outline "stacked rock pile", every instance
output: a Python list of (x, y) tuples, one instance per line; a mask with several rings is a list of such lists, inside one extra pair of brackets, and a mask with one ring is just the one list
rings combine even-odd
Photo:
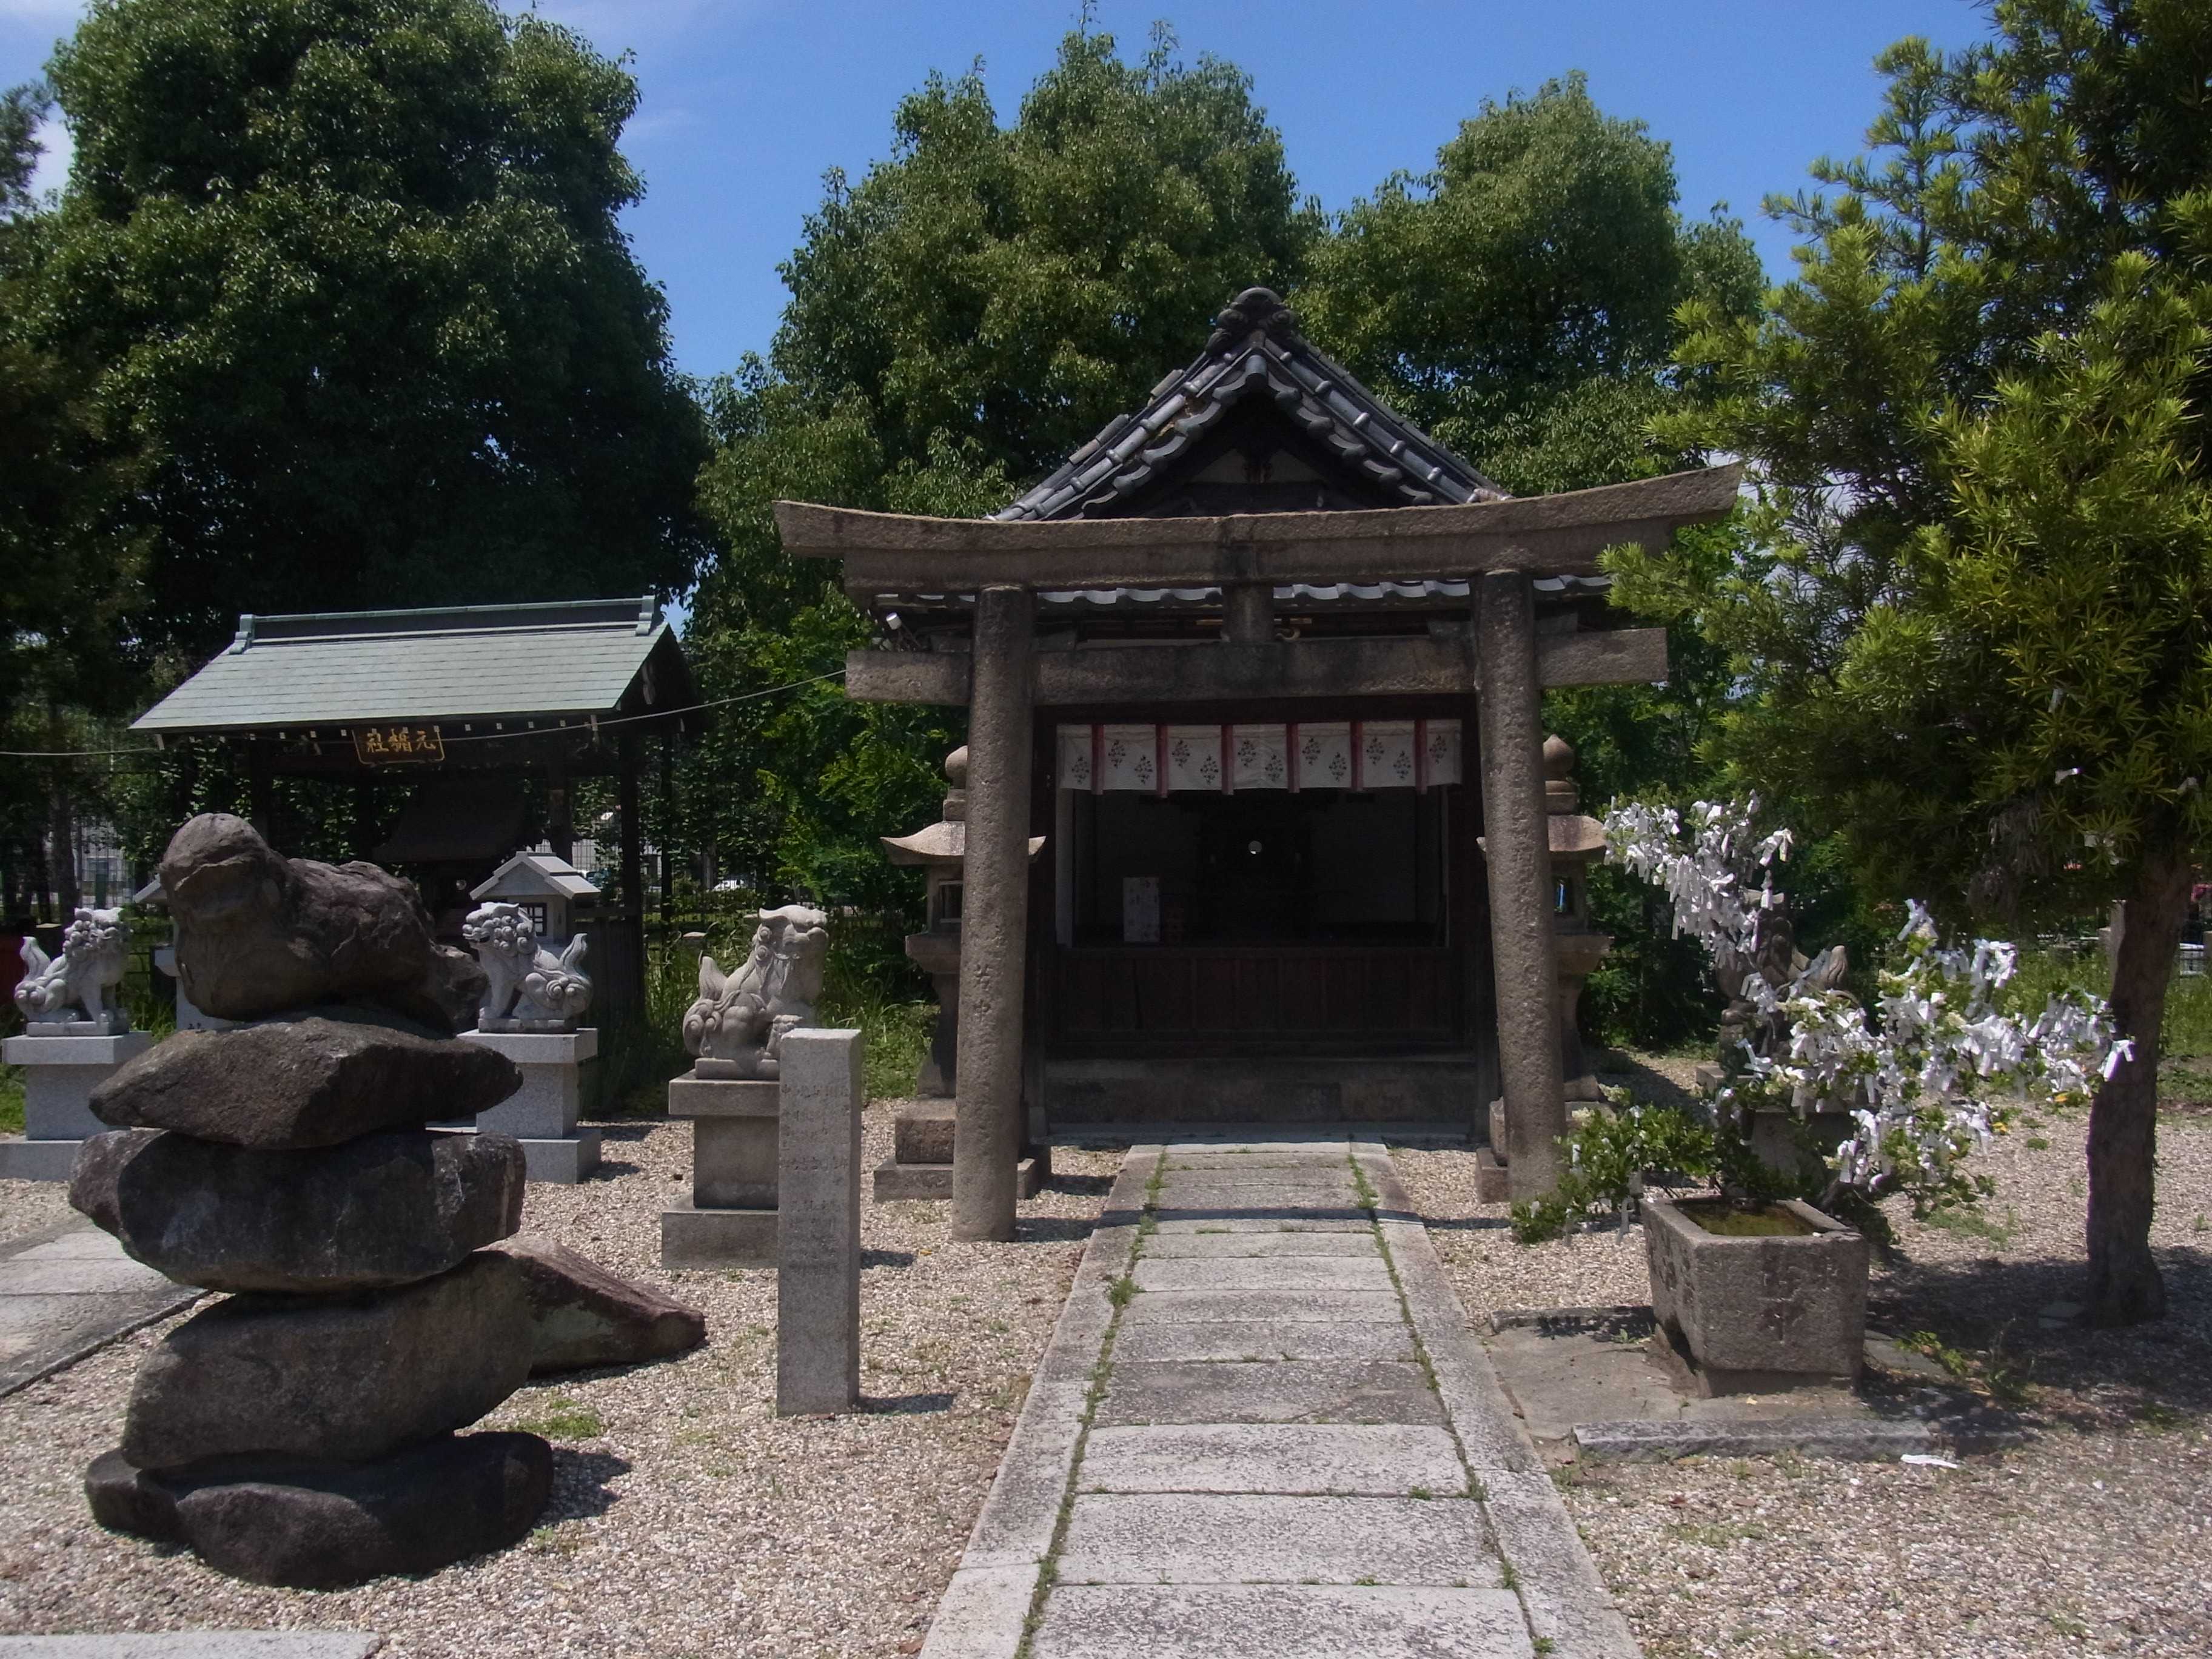
[[(519, 1388), (531, 1371), (544, 1263), (489, 1248), (519, 1229), (526, 1187), (523, 1150), (508, 1137), (433, 1133), (424, 1124), (488, 1110), (520, 1085), (508, 1059), (453, 1036), (483, 982), (472, 961), (434, 945), (412, 888), (370, 865), (330, 866), (279, 857), (240, 819), (212, 814), (185, 824), (161, 860), (185, 994), (237, 1029), (179, 1032), (101, 1085), (92, 1109), (115, 1130), (87, 1141), (74, 1170), (70, 1200), (143, 1261), (177, 1279), (230, 1295), (167, 1333), (137, 1373), (119, 1448), (94, 1463), (86, 1485), (95, 1518), (122, 1531), (186, 1544), (215, 1568), (258, 1583), (316, 1588), (436, 1567), (516, 1540), (535, 1522), (551, 1487), (551, 1449), (527, 1433), (458, 1434)], [(696, 1332), (661, 1332), (662, 1349), (693, 1344)]]

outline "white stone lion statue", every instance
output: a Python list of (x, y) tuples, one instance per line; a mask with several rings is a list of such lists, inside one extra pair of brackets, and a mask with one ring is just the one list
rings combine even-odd
[(820, 910), (793, 905), (761, 912), (747, 961), (733, 973), (725, 972), (710, 955), (701, 957), (698, 997), (685, 1013), (683, 1033), (686, 1048), (708, 1068), (740, 1078), (773, 1079), (779, 1076), (781, 1038), (788, 1030), (813, 1023), (815, 1000), (821, 996), (828, 945), (827, 916)]
[(479, 1006), (479, 1029), (491, 1030), (494, 1021), (558, 1022), (572, 1026), (589, 1006), (593, 988), (579, 967), (586, 951), (587, 936), (577, 933), (557, 957), (540, 943), (530, 915), (514, 903), (494, 902), (477, 906), (464, 919), (463, 932), (487, 975), (488, 985)]
[(102, 909), (79, 907), (63, 933), (61, 957), (51, 958), (31, 937), (24, 937), (19, 950), (25, 972), (13, 995), (26, 1020), (65, 1019), (72, 1004), (82, 1009), (87, 1020), (110, 1030), (127, 1030), (127, 1015), (108, 1001), (108, 994), (122, 984), (125, 973), (129, 932), (119, 908)]

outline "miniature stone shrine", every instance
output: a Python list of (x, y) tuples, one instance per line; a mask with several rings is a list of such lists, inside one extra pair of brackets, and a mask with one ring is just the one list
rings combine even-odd
[[(939, 1004), (929, 1049), (917, 1074), (915, 1091), (922, 1100), (899, 1104), (894, 1113), (894, 1155), (873, 1171), (873, 1197), (878, 1203), (903, 1199), (944, 1200), (951, 1199), (960, 970), (962, 877), (965, 843), (967, 751), (963, 746), (949, 755), (943, 768), (951, 787), (943, 801), (943, 819), (905, 837), (881, 836), (891, 862), (925, 869), (927, 929), (904, 939), (905, 954), (928, 974)], [(1018, 1196), (1034, 1197), (1048, 1170), (1048, 1150), (1044, 1158), (1025, 1152), (1018, 1171)], [(1032, 858), (1043, 847), (1046, 838), (1038, 836), (1029, 842)]]
[(580, 969), (588, 939), (579, 932), (556, 954), (542, 940), (534, 914), (514, 901), (497, 900), (479, 904), (465, 919), (463, 930), (489, 981), (474, 1030), (463, 1033), (465, 1039), (502, 1054), (520, 1069), (523, 1085), (510, 1099), (477, 1116), (477, 1130), (511, 1136), (522, 1143), (530, 1179), (574, 1185), (599, 1164), (600, 1139), (597, 1128), (580, 1127), (582, 1066), (597, 1056), (598, 1031), (578, 1024), (592, 998), (592, 986)]
[[(72, 1175), (70, 1200), (137, 1259), (179, 1281), (230, 1294), (163, 1334), (138, 1370), (119, 1448), (94, 1462), (85, 1485), (94, 1518), (118, 1530), (187, 1546), (216, 1570), (256, 1583), (320, 1589), (386, 1574), (424, 1572), (516, 1540), (533, 1524), (550, 1491), (551, 1448), (529, 1433), (459, 1433), (517, 1389), (536, 1364), (546, 1326), (575, 1322), (574, 1304), (497, 1244), (520, 1224), (526, 1162), (512, 1138), (434, 1133), (432, 1118), (495, 1108), (521, 1081), (507, 1059), (453, 1036), (478, 988), (468, 960), (434, 945), (411, 887), (372, 866), (283, 860), (242, 819), (210, 814), (180, 829), (162, 860), (186, 993), (234, 1029), (181, 1031), (117, 1073), (94, 1092), (91, 1109), (111, 1130), (88, 1139)], [(601, 1319), (600, 1363), (673, 1352), (686, 1332)]]
[[(1577, 757), (1571, 745), (1555, 733), (1547, 738), (1542, 749), (1548, 842), (1555, 894), (1553, 921), (1558, 968), (1558, 1017), (1564, 1099), (1568, 1103), (1600, 1101), (1603, 1096), (1579, 1035), (1579, 1000), (1585, 981), (1611, 949), (1613, 937), (1596, 932), (1590, 921), (1588, 890), (1589, 868), (1605, 849), (1604, 825), (1578, 811), (1579, 793), (1572, 775)], [(1510, 1176), (1504, 1154), (1507, 1128), (1503, 1100), (1492, 1102), (1489, 1117), (1490, 1145), (1478, 1151), (1478, 1196), (1485, 1202), (1504, 1202), (1510, 1194)]]
[(24, 975), (13, 996), (25, 1022), (25, 1032), (0, 1044), (0, 1059), (23, 1068), (25, 1133), (0, 1139), (0, 1178), (65, 1181), (82, 1142), (103, 1128), (88, 1107), (94, 1089), (153, 1044), (150, 1034), (131, 1031), (128, 1011), (109, 999), (124, 980), (129, 932), (119, 909), (77, 908), (64, 933), (61, 956), (52, 958), (28, 935), (20, 944)]
[(662, 1261), (668, 1267), (709, 1266), (767, 1267), (775, 1263), (781, 1046), (790, 1031), (813, 1024), (813, 1001), (820, 995), (829, 944), (823, 913), (794, 905), (760, 912), (748, 959), (733, 973), (726, 973), (710, 954), (701, 957), (698, 997), (684, 1015), (683, 1032), (686, 1050), (696, 1057), (694, 1069), (669, 1083), (669, 1114), (694, 1121), (693, 1183), (690, 1199), (662, 1213)]

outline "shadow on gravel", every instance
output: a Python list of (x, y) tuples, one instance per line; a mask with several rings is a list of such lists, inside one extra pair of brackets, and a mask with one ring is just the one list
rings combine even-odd
[(1018, 1217), (1017, 1222), (1016, 1243), (1085, 1243), (1100, 1224), (1097, 1219), (1081, 1218), (1040, 1217)]
[(912, 1267), (916, 1258), (913, 1251), (903, 1250), (866, 1249), (861, 1253), (861, 1267), (893, 1267), (901, 1268)]
[(1110, 1190), (1115, 1177), (1107, 1175), (1080, 1176), (1077, 1175), (1055, 1175), (1047, 1184), (1048, 1190), (1073, 1194), (1102, 1194)]
[(2160, 1321), (2124, 1329), (2093, 1329), (2072, 1317), (2084, 1289), (2085, 1267), (2078, 1258), (1926, 1262), (1898, 1258), (1869, 1287), (1869, 1325), (1913, 1338), (1960, 1378), (2019, 1414), (2025, 1425), (2100, 1430), (2136, 1424), (2155, 1430), (2212, 1421), (2212, 1253), (2188, 1247), (2160, 1250), (2170, 1312)]
[(899, 1396), (884, 1397), (862, 1396), (860, 1403), (861, 1411), (872, 1414), (927, 1414), (950, 1411), (957, 1398), (957, 1392), (933, 1392)]
[(579, 1451), (556, 1445), (554, 1449), (553, 1492), (540, 1524), (549, 1524), (558, 1520), (597, 1516), (608, 1511), (618, 1499), (607, 1483), (632, 1469), (630, 1462), (609, 1453)]

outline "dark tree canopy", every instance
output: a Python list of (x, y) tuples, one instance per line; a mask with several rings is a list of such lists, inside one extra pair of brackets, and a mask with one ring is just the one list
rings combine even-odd
[(1755, 309), (1761, 277), (1757, 257), (1736, 224), (1720, 216), (1693, 225), (1681, 220), (1671, 149), (1638, 122), (1604, 116), (1578, 73), (1500, 104), (1486, 100), (1422, 176), (1400, 173), (1350, 208), (1313, 258), (1311, 282), (1296, 297), (1311, 332), (1394, 404), (1518, 493), (1575, 488), (1668, 469), (1680, 458), (1655, 452), (1643, 428), (1668, 393), (1662, 380), (1677, 334), (1673, 313), (1686, 298), (1703, 294), (1738, 314)]
[(230, 631), (234, 614), (672, 590), (687, 585), (703, 551), (690, 484), (707, 447), (699, 415), (668, 360), (665, 299), (636, 264), (616, 217), (641, 186), (614, 145), (637, 100), (629, 72), (536, 15), (505, 18), (488, 0), (99, 0), (51, 68), (77, 149), (46, 261), (41, 331), (50, 343), (96, 366), (91, 408), (108, 441), (155, 465), (138, 505), (153, 535), (141, 645), (201, 653)]
[(1219, 59), (1177, 64), (1164, 35), (1138, 64), (1123, 63), (1111, 35), (1071, 33), (1008, 127), (1000, 125), (977, 70), (953, 81), (934, 75), (896, 111), (893, 153), (851, 188), (836, 174), (784, 273), (793, 296), (771, 356), (776, 372), (818, 401), (857, 391), (867, 402), (890, 464), (925, 461), (938, 434), (969, 441), (1016, 477), (1045, 470), (1145, 393), (1164, 369), (1193, 356), (1211, 316), (1239, 289), (1260, 282), (1285, 288), (1300, 275), (1320, 217), (1299, 204), (1279, 136), (1252, 102), (1249, 77)]

